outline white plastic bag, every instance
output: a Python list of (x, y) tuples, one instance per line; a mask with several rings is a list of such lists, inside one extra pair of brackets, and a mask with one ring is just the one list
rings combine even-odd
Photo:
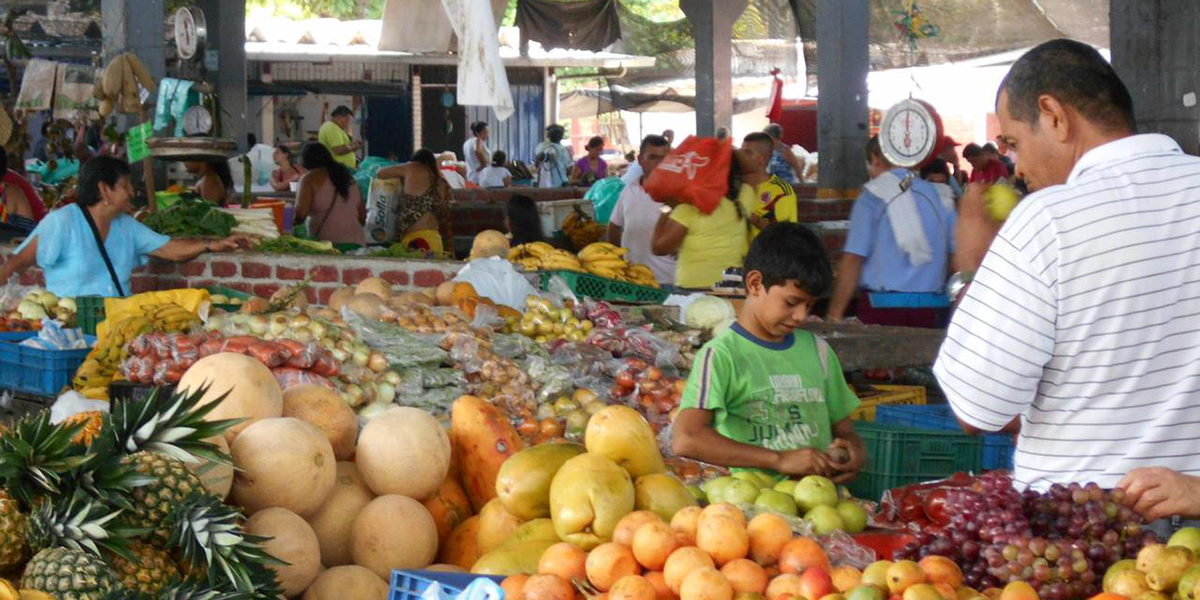
[(92, 411), (109, 412), (109, 401), (88, 399), (74, 390), (70, 390), (58, 397), (51, 408), (51, 423), (57, 424), (76, 414)]
[(399, 191), (400, 180), (394, 179), (372, 179), (369, 188), (367, 203), (367, 218), (364, 228), (364, 233), (369, 243), (388, 243), (394, 241), (396, 237), (395, 226), (395, 215), (396, 197)]
[(472, 260), (454, 277), (454, 281), (463, 281), (471, 284), (479, 296), (488, 298), (497, 304), (521, 310), (527, 297), (538, 293), (522, 274), (518, 273), (510, 261), (497, 257)]

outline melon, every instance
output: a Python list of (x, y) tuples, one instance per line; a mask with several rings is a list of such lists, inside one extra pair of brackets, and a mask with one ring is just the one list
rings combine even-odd
[(389, 577), (393, 569), (421, 569), (432, 563), (437, 551), (437, 533), (435, 524), (428, 512), (417, 500), (401, 495), (385, 495), (374, 499), (360, 512), (352, 527), (351, 540), (352, 555), (355, 563), (371, 570), (382, 578)]
[(291, 511), (281, 508), (267, 508), (252, 515), (244, 528), (247, 533), (267, 538), (262, 544), (264, 551), (288, 564), (282, 565), (272, 565), (285, 596), (291, 598), (299, 595), (316, 579), (322, 568), (317, 537), (310, 526), (300, 517)]
[(428, 412), (412, 407), (394, 407), (367, 423), (359, 437), (356, 453), (356, 463), (365, 481), (377, 495), (398, 494), (421, 500), (427, 499), (437, 491), (448, 472), (450, 460), (450, 441), (445, 429)]
[(354, 520), (362, 509), (373, 499), (374, 495), (362, 479), (355, 465), (350, 462), (338, 462), (336, 468), (337, 474), (335, 484), (322, 506), (307, 519), (317, 536), (320, 546), (322, 564), (328, 567), (351, 564), (353, 560), (350, 550), (350, 534)]
[[(233, 465), (197, 457), (197, 462), (191, 462), (185, 463), (188, 468), (200, 478), (207, 490), (218, 498), (223, 500), (229, 495), (233, 481)], [(219, 451), (227, 455), (230, 451), (230, 447), (223, 436), (218, 435), (204, 440), (215, 445)]]
[(342, 600), (346, 599), (363, 600), (387, 600), (390, 589), (389, 584), (368, 569), (357, 565), (334, 566), (319, 575), (304, 593), (302, 600)]
[(249, 515), (269, 507), (285, 508), (302, 516), (311, 515), (321, 507), (336, 481), (336, 463), (331, 446), (322, 432), (312, 424), (293, 418), (262, 419), (244, 430), (230, 447), (236, 469), (231, 494), (233, 502), (245, 508)]
[(347, 300), (355, 294), (355, 288), (347, 286), (336, 290), (331, 294), (328, 302), (328, 306), (330, 309), (339, 313)]
[(435, 288), (434, 296), (437, 306), (449, 306), (454, 304), (454, 296), (455, 282), (452, 280), (447, 280)]
[(391, 287), (390, 283), (383, 279), (378, 277), (372, 277), (366, 279), (359, 283), (355, 290), (355, 294), (373, 294), (386, 301), (391, 297)]
[(364, 294), (355, 294), (346, 300), (345, 306), (362, 317), (368, 319), (378, 320), (384, 306), (384, 300), (374, 294), (366, 293)]
[(493, 257), (499, 257), (506, 258), (510, 249), (510, 243), (507, 237), (502, 233), (496, 230), (485, 230), (475, 236), (469, 256), (470, 260)]
[[(261, 362), (251, 357), (235, 353), (218, 353), (203, 358), (197, 361), (186, 371), (177, 385), (177, 391), (182, 393), (210, 386), (198, 403), (197, 407), (221, 401), (205, 418), (211, 421), (230, 419), (266, 419), (280, 417), (282, 413), (282, 391), (278, 382), (270, 370)], [(225, 440), (231, 443), (237, 434), (229, 430)]]
[(358, 417), (354, 412), (336, 392), (324, 386), (312, 384), (300, 384), (288, 388), (283, 394), (283, 407), (282, 416), (295, 418), (308, 422), (322, 431), (331, 444), (335, 458), (339, 461), (349, 460), (353, 457), (359, 429)]

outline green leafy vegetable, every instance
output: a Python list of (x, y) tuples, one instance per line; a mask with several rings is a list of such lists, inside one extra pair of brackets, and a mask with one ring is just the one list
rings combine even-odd
[(188, 199), (184, 198), (171, 206), (146, 215), (143, 219), (144, 224), (159, 233), (173, 237), (202, 236), (227, 237), (238, 222), (235, 217), (216, 209), (216, 207), (202, 200)]
[(337, 255), (341, 253), (328, 241), (320, 241), (303, 239), (292, 236), (283, 236), (273, 239), (265, 239), (254, 249), (259, 252), (284, 254)]

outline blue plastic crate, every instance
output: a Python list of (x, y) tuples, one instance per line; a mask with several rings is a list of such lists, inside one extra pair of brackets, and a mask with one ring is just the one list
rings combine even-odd
[(505, 578), (498, 576), (418, 570), (392, 570), (389, 600), (420, 600), (422, 592), (433, 583), (439, 583), (447, 594), (456, 595), (462, 592), (470, 583), (479, 578), (487, 578), (499, 584)]
[[(20, 345), (20, 340), (37, 335), (33, 332), (28, 332), (18, 339), (0, 339), (0, 389), (12, 390), (39, 396), (56, 397), (64, 387), (68, 385), (78, 368), (82, 365), (91, 349), (69, 350), (46, 350)], [(96, 339), (92, 336), (85, 336), (90, 346), (94, 344)]]
[[(935, 430), (957, 430), (961, 428), (951, 408), (947, 405), (912, 406), (908, 405), (886, 405), (878, 407), (876, 414), (876, 422), (880, 423)], [(984, 470), (1012, 470), (1015, 447), (1010, 434), (984, 434), (983, 438), (981, 466)]]

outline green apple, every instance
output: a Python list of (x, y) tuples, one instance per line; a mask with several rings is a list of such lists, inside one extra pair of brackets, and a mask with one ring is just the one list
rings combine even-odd
[(686, 488), (696, 500), (701, 501), (707, 501), (707, 496), (701, 488), (701, 487), (694, 485), (687, 485)]
[(787, 479), (783, 479), (774, 485), (772, 489), (785, 493), (794, 497), (794, 490), (799, 481)]
[(853, 495), (845, 485), (839, 485), (838, 488), (839, 497), (843, 500), (850, 500), (854, 498)]
[(760, 482), (760, 486), (764, 489), (770, 489), (776, 484), (779, 478), (773, 476), (761, 471), (756, 471), (755, 473)]
[(751, 483), (757, 488), (761, 488), (763, 487), (761, 479), (758, 477), (758, 473), (753, 471), (741, 471), (731, 474), (734, 478)]
[(826, 506), (833, 508), (838, 504), (838, 493), (835, 484), (828, 478), (815, 475), (803, 477), (795, 487), (793, 494), (798, 506), (806, 513), (818, 506)]
[(798, 516), (798, 509), (792, 496), (780, 491), (769, 489), (763, 489), (755, 501), (755, 505), (763, 507), (777, 513), (793, 516)]
[(881, 589), (873, 585), (867, 585), (863, 584), (855, 587), (845, 594), (846, 600), (884, 600), (884, 595)]
[(1200, 555), (1200, 528), (1194, 527), (1184, 527), (1175, 532), (1168, 540), (1167, 546), (1183, 546), (1191, 549), (1194, 554)]
[(841, 500), (836, 507), (836, 511), (843, 521), (845, 527), (845, 531), (849, 533), (861, 533), (865, 528), (868, 520), (868, 516), (865, 510), (859, 503), (849, 500)]
[(1014, 188), (1006, 184), (994, 184), (984, 192), (987, 210), (990, 216), (996, 221), (1003, 222), (1016, 206), (1020, 199)]
[(845, 524), (838, 512), (833, 506), (825, 505), (818, 505), (807, 512), (804, 517), (807, 520), (812, 524), (817, 534), (825, 534), (841, 530), (845, 530)]
[(749, 504), (754, 502), (758, 495), (760, 490), (754, 483), (741, 479), (734, 479), (724, 488), (721, 502), (725, 502), (738, 504), (743, 503)]
[(1117, 575), (1124, 571), (1132, 569), (1136, 569), (1136, 561), (1132, 559), (1124, 559), (1118, 561), (1108, 568), (1102, 580), (1102, 591), (1107, 592), (1111, 592), (1111, 584)]
[(710, 503), (717, 503), (724, 502), (724, 493), (726, 489), (732, 482), (736, 481), (733, 477), (727, 476), (722, 476), (706, 481), (700, 486)]

